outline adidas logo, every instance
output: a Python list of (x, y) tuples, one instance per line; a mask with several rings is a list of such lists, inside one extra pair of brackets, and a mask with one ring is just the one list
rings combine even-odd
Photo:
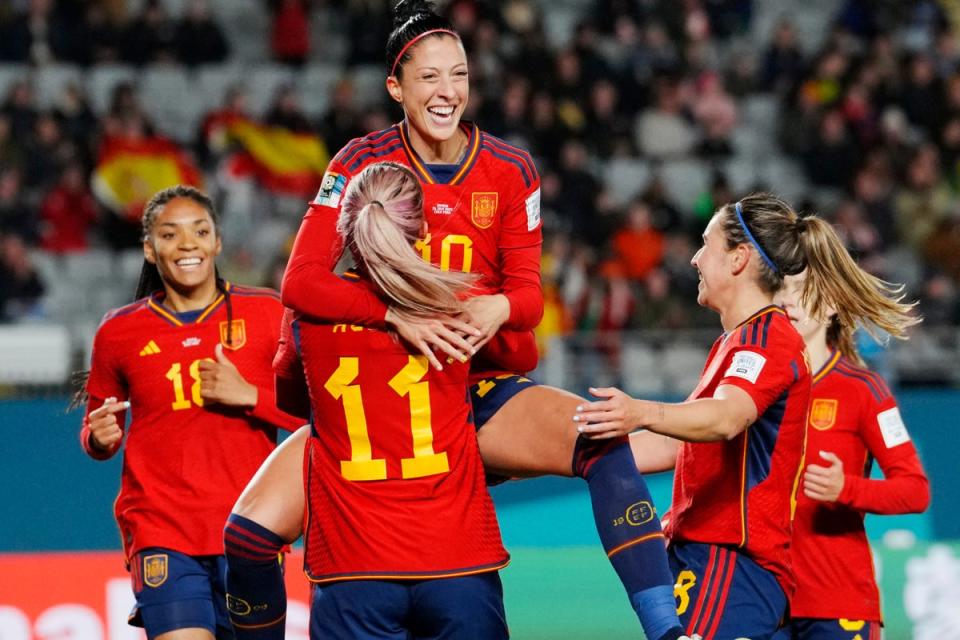
[(140, 356), (144, 356), (157, 354), (161, 351), (157, 344), (152, 339), (149, 342), (139, 353)]

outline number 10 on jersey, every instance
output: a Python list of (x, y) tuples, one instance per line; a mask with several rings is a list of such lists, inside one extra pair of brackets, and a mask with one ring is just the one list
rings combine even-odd
[[(430, 370), (425, 356), (408, 356), (408, 363), (387, 384), (399, 396), (409, 398), (410, 421), (413, 457), (401, 459), (402, 478), (409, 479), (445, 473), (450, 470), (446, 452), (434, 452), (429, 389), (429, 383), (423, 379)], [(360, 385), (352, 384), (359, 374), (359, 357), (341, 357), (337, 368), (324, 384), (324, 388), (336, 399), (341, 400), (344, 409), (351, 450), (351, 460), (341, 460), (341, 472), (344, 478), (353, 481), (383, 480), (388, 478), (385, 458), (373, 458)]]

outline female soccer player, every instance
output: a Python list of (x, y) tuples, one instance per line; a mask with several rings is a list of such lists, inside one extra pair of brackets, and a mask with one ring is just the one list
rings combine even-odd
[[(582, 405), (573, 418), (590, 437), (606, 439), (640, 427), (648, 431), (633, 436), (639, 442), (655, 440), (657, 434), (679, 439), (672, 507), (666, 528), (671, 562), (677, 578), (678, 611), (688, 633), (701, 635), (705, 640), (745, 637), (755, 640), (772, 638), (796, 589), (789, 555), (790, 531), (802, 465), (810, 376), (802, 339), (782, 308), (773, 305), (774, 296), (782, 288), (785, 276), (807, 272), (803, 294), (813, 317), (820, 317), (826, 308), (844, 309), (845, 317), (865, 317), (886, 328), (892, 325), (859, 298), (866, 276), (855, 264), (830, 225), (815, 217), (800, 217), (786, 202), (765, 194), (755, 194), (720, 208), (706, 228), (703, 245), (691, 260), (700, 275), (698, 303), (718, 312), (724, 331), (710, 353), (700, 382), (686, 402), (672, 404), (635, 400), (615, 388), (591, 390), (600, 400)], [(641, 469), (652, 470), (655, 462), (642, 459), (643, 446), (637, 452)]]
[[(929, 483), (893, 397), (882, 378), (864, 367), (855, 346), (854, 333), (858, 325), (879, 327), (894, 336), (901, 337), (906, 329), (920, 320), (909, 314), (912, 306), (901, 302), (901, 290), (855, 269), (851, 262), (841, 261), (836, 267), (848, 270), (855, 306), (825, 306), (819, 316), (812, 314), (809, 305), (803, 302), (804, 275), (789, 276), (778, 300), (805, 341), (813, 375), (812, 397), (807, 434), (806, 465), (793, 528), (792, 548), (797, 590), (791, 602), (791, 622), (777, 635), (778, 640), (879, 640), (882, 617), (873, 563), (863, 524), (864, 513), (893, 514), (923, 512), (930, 502)], [(869, 480), (873, 459), (878, 461), (886, 479)]]
[[(306, 468), (307, 514), (305, 548), (307, 575), (316, 584), (312, 600), (311, 638), (439, 638), (489, 640), (508, 637), (498, 570), (507, 563), (471, 420), (467, 364), (458, 362), (438, 370), (386, 331), (354, 325), (314, 322), (298, 318), (293, 321), (293, 341), (283, 341), (276, 361), (279, 379), (295, 379), (301, 365), (308, 386), (312, 416)], [(422, 260), (413, 247), (424, 227), (423, 194), (415, 174), (396, 163), (371, 164), (352, 180), (344, 195), (338, 227), (355, 263), (360, 285), (389, 299), (397, 308), (413, 313), (457, 313), (463, 307), (460, 297), (475, 279), (468, 274), (444, 271)]]
[[(474, 354), (471, 366), (473, 404), (481, 453), (487, 470), (504, 476), (575, 475), (588, 481), (599, 535), (649, 638), (670, 640), (680, 635), (660, 526), (645, 482), (635, 467), (627, 438), (598, 443), (579, 438), (569, 418), (580, 399), (569, 393), (538, 385), (519, 374), (536, 367), (535, 343), (530, 332), (542, 315), (539, 263), (541, 240), (539, 178), (529, 155), (461, 120), (469, 94), (467, 59), (458, 34), (424, 2), (415, 0), (397, 5), (394, 28), (387, 45), (387, 92), (404, 108), (403, 122), (348, 143), (332, 160), (319, 193), (306, 214), (296, 240), (282, 288), (285, 305), (310, 318), (382, 328), (391, 326), (438, 369)], [(468, 299), (462, 319), (446, 314), (414, 315), (339, 277), (331, 272), (343, 250), (335, 225), (346, 187), (365, 166), (385, 159), (411, 167), (423, 185), (428, 234), (417, 246), (422, 256), (444, 270), (477, 273), (483, 294)], [(300, 534), (303, 506), (297, 487), (304, 434), (286, 442), (239, 500), (228, 528), (228, 556), (231, 594), (245, 593), (262, 607), (244, 616), (232, 616), (241, 636), (249, 638), (281, 638), (285, 602), (279, 567), (267, 557)], [(230, 531), (270, 541), (259, 568), (230, 556)], [(496, 359), (482, 346), (502, 329), (525, 332), (511, 351), (511, 362)]]
[[(177, 186), (156, 194), (145, 207), (142, 225), (145, 260), (134, 303), (107, 313), (95, 335), (91, 370), (86, 385), (87, 409), (80, 436), (83, 448), (93, 459), (106, 460), (119, 451), (126, 432), (123, 473), (115, 511), (137, 602), (130, 624), (144, 627), (149, 638), (168, 640), (200, 640), (231, 632), (225, 601), (222, 526), (236, 497), (274, 447), (278, 427), (293, 430), (303, 422), (279, 411), (275, 405), (270, 367), (279, 335), (282, 307), (275, 291), (234, 286), (217, 278), (214, 261), (221, 248), (215, 211), (209, 197), (191, 187)], [(128, 408), (133, 419), (125, 428)]]

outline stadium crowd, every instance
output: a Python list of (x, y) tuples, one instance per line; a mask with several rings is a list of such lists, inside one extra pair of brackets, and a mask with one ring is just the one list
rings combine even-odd
[[(817, 47), (806, 47), (790, 19), (782, 19), (769, 34), (757, 34), (757, 4), (747, 0), (584, 0), (566, 43), (548, 36), (548, 2), (456, 0), (441, 4), (465, 40), (472, 61), (469, 117), (505, 140), (531, 150), (541, 173), (545, 230), (543, 274), (548, 309), (543, 329), (548, 332), (713, 326), (716, 319), (693, 303), (698, 277), (688, 262), (715, 207), (755, 188), (780, 192), (832, 221), (862, 265), (877, 275), (908, 285), (929, 325), (960, 323), (960, 13), (944, 2), (837, 1)], [(82, 83), (69, 83), (52, 108), (41, 107), (29, 78), (12, 82), (0, 101), (0, 319), (43, 317), (45, 283), (30, 262), (35, 253), (60, 254), (136, 246), (136, 220), (95, 187), (107, 140), (162, 139), (205, 177), (206, 188), (220, 200), (226, 228), (243, 237), (270, 215), (264, 201), (288, 202), (282, 228), (292, 235), (309, 194), (278, 196), (262, 185), (257, 199), (236, 197), (242, 190), (226, 175), (236, 146), (224, 145), (217, 123), (232, 115), (314, 137), (329, 150), (364, 132), (382, 128), (400, 116), (384, 97), (359, 96), (350, 71), (356, 65), (383, 64), (382, 44), (390, 27), (386, 0), (335, 2), (289, 0), (264, 2), (262, 36), (277, 63), (290, 66), (295, 81), (278, 86), (272, 104), (264, 113), (251, 113), (243, 84), (228, 89), (221, 107), (205, 115), (196, 131), (161, 137), (135, 82), (116, 84), (106, 109), (96, 109)], [(6, 3), (0, 11), (0, 65), (76, 65), (86, 72), (116, 62), (140, 68), (199, 67), (231, 60), (230, 24), (221, 24), (204, 0), (170, 3), (183, 9), (175, 12), (161, 0), (93, 2), (32, 0)], [(346, 33), (343, 70), (323, 114), (305, 110), (298, 73), (327, 53), (315, 35), (324, 26)], [(289, 245), (280, 234), (266, 251), (243, 248), (225, 255), (224, 272), (242, 282), (276, 286)]]

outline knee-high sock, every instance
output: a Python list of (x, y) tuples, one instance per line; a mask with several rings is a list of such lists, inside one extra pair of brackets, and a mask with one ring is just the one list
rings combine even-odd
[(253, 521), (236, 514), (230, 514), (224, 532), (225, 553), (227, 562), (227, 605), (237, 640), (283, 640), (284, 636), (287, 602), (283, 575), (282, 552), (285, 541), (271, 531)]
[(661, 525), (644, 478), (636, 468), (627, 437), (611, 440), (589, 440), (580, 436), (575, 449), (573, 465), (574, 474), (587, 480), (598, 533), (612, 565), (624, 586), (649, 640), (672, 639), (682, 635), (682, 628), (676, 613), (673, 592), (674, 579), (669, 568)]

